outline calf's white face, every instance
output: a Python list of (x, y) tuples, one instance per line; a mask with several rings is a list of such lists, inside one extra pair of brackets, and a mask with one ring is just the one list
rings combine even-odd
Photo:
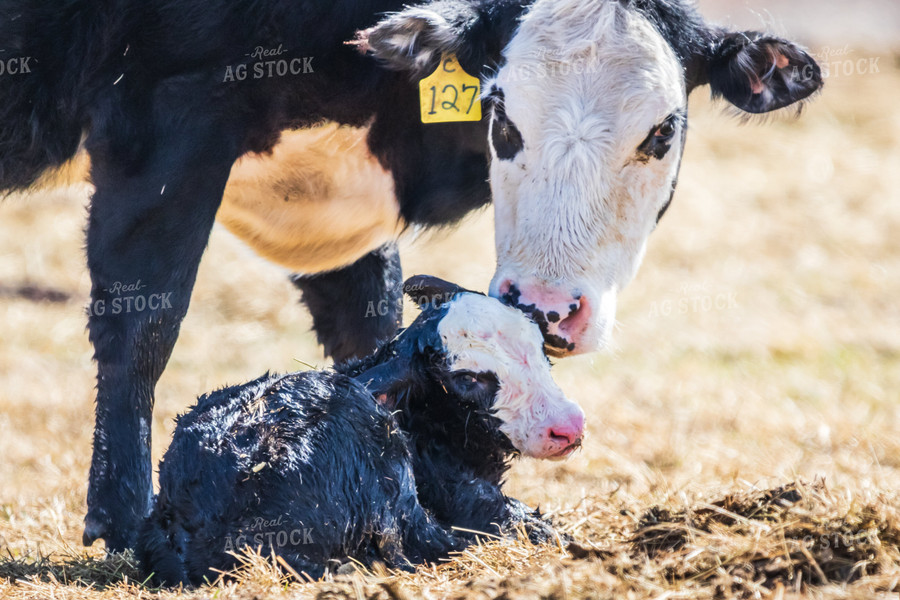
[(611, 3), (537, 4), (525, 17), (504, 54), (507, 63), (484, 85), (491, 108), (491, 182), (496, 214), (497, 267), (490, 293), (531, 314), (544, 330), (548, 351), (559, 355), (599, 349), (609, 337), (614, 322), (617, 293), (634, 277), (659, 214), (670, 200), (681, 157), (687, 95), (682, 67), (668, 44), (648, 21)]
[(450, 372), (469, 372), (473, 374), (492, 374), (499, 384), (493, 405), (494, 414), (501, 422), (500, 429), (523, 455), (539, 458), (564, 459), (581, 444), (584, 425), (584, 414), (578, 404), (568, 399), (552, 379), (549, 363), (543, 353), (543, 341), (540, 329), (522, 313), (491, 298), (464, 292), (449, 302), (447, 312), (438, 325)]

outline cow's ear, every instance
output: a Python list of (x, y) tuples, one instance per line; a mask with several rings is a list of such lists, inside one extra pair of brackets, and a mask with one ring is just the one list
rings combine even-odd
[(442, 55), (448, 53), (459, 53), (464, 50), (467, 34), (477, 26), (478, 16), (468, 3), (455, 1), (429, 3), (426, 7), (411, 7), (386, 18), (373, 27), (357, 33), (356, 45), (374, 56), (384, 65), (392, 70), (407, 71), (416, 76), (425, 76), (433, 70)]
[(756, 32), (727, 32), (717, 36), (707, 55), (708, 79), (714, 96), (721, 96), (740, 109), (749, 113), (764, 113), (782, 108), (804, 99), (822, 88), (823, 82), (821, 71), (815, 60), (798, 46), (788, 41)]

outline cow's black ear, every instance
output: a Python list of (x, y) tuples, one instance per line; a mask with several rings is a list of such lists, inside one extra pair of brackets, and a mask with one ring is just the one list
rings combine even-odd
[(403, 287), (404, 293), (421, 308), (432, 306), (437, 308), (448, 302), (461, 293), (481, 293), (469, 290), (458, 285), (436, 277), (427, 275), (416, 275), (407, 279)]
[(354, 43), (374, 56), (389, 69), (409, 72), (416, 76), (425, 76), (433, 70), (441, 56), (446, 53), (469, 54), (471, 49), (465, 48), (469, 32), (478, 27), (479, 16), (468, 2), (456, 0), (431, 2), (426, 6), (410, 7), (386, 18), (373, 27), (359, 32)]
[(708, 80), (714, 96), (721, 96), (743, 111), (756, 114), (764, 113), (782, 108), (804, 99), (822, 88), (823, 80), (819, 66), (809, 54), (791, 42), (757, 32), (723, 32), (714, 40), (707, 56)]

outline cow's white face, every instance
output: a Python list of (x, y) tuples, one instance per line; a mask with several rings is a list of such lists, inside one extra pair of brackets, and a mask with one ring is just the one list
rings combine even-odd
[(359, 43), (388, 67), (423, 77), (433, 70), (439, 56), (455, 52), (463, 65), (482, 69), (485, 116), (490, 119), (491, 185), (495, 210), (498, 267), (491, 285), (491, 294), (531, 315), (542, 328), (548, 351), (559, 355), (591, 351), (604, 346), (613, 326), (618, 292), (631, 280), (642, 259), (649, 234), (672, 197), (685, 137), (687, 96), (696, 86), (709, 84), (711, 91), (747, 113), (765, 113), (799, 102), (822, 88), (821, 70), (812, 58), (792, 42), (758, 32), (734, 32), (707, 25), (689, 0), (543, 0), (485, 3), (474, 0), (432, 1), (389, 16), (372, 29), (360, 33)]
[(686, 96), (683, 68), (666, 41), (645, 19), (610, 4), (596, 4), (588, 11), (585, 3), (551, 17), (540, 2), (526, 16), (504, 54), (506, 62), (485, 88), (491, 107), (491, 185), (494, 198), (498, 265), (490, 293), (533, 315), (544, 331), (548, 350), (558, 354), (590, 351), (602, 347), (609, 336), (614, 322), (617, 292), (633, 278), (660, 213), (670, 200), (679, 167), (686, 113)]

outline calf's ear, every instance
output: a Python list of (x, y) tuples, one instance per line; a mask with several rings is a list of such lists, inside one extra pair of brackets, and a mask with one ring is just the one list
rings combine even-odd
[(418, 319), (390, 342), (388, 347), (382, 349), (381, 354), (383, 361), (355, 376), (356, 380), (363, 384), (381, 405), (391, 410), (397, 407), (397, 399), (411, 390), (420, 388), (428, 379), (428, 363), (443, 354), (443, 344), (436, 327), (437, 323), (433, 316), (420, 315)]
[(823, 82), (821, 71), (815, 60), (806, 52), (791, 42), (764, 34), (751, 32), (723, 32), (715, 38), (707, 56), (708, 81), (714, 96), (721, 96), (743, 111), (754, 114), (765, 113), (782, 108), (804, 99), (822, 88)]
[(468, 3), (455, 0), (432, 2), (423, 6), (411, 7), (387, 17), (376, 25), (366, 30), (357, 32), (357, 38), (350, 43), (371, 54), (391, 70), (407, 71), (418, 77), (430, 74), (443, 54), (452, 53), (460, 55), (460, 60), (465, 64), (464, 57), (471, 57), (474, 49), (467, 45), (474, 31), (480, 27), (479, 16)]
[(426, 275), (416, 275), (407, 279), (403, 287), (404, 293), (421, 308), (431, 306), (438, 308), (452, 300), (458, 295), (464, 293), (482, 294), (465, 288), (437, 277)]
[(397, 397), (409, 384), (412, 377), (410, 361), (404, 357), (398, 357), (379, 365), (357, 376), (356, 379), (366, 387), (369, 392), (375, 397), (376, 401), (388, 410), (394, 410), (397, 406)]

